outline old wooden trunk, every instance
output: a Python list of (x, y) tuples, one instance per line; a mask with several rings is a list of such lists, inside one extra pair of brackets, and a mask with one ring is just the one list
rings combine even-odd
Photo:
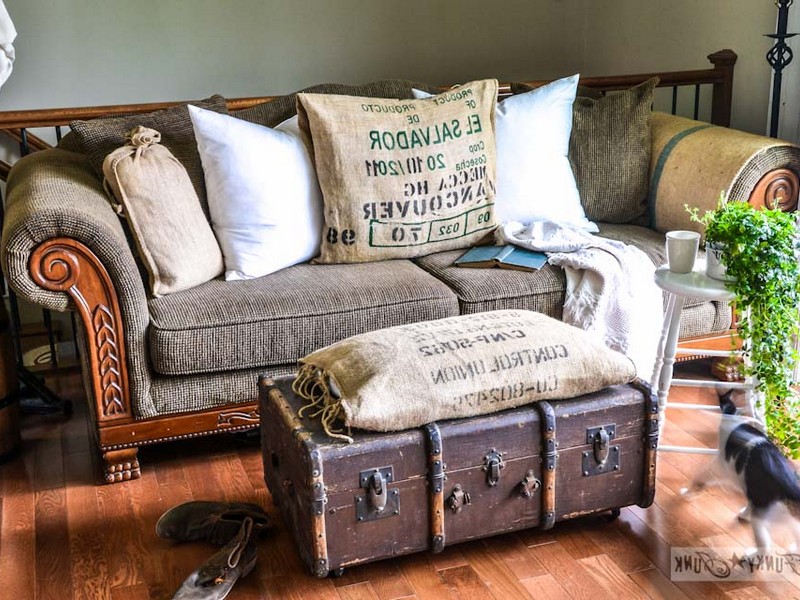
[(260, 384), (262, 443), (266, 483), (296, 541), (300, 554), (313, 574), (320, 577), (344, 567), (424, 550), (440, 552), (446, 545), (531, 527), (549, 528), (558, 521), (635, 504), (644, 507), (651, 505), (655, 488), (655, 458), (658, 429), (657, 403), (648, 385), (639, 382), (614, 387), (574, 399), (539, 403), (484, 416), (446, 421), (396, 433), (355, 432), (352, 445), (328, 438), (317, 421), (296, 416), (303, 402), (291, 391), (291, 379), (262, 380)]

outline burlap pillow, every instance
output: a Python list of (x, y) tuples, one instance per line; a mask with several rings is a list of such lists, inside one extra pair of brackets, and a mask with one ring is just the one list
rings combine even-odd
[(584, 331), (538, 313), (520, 310), (500, 310), (399, 326), (354, 336), (314, 352), (302, 359), (294, 387), (297, 394), (312, 402), (302, 410), (322, 419), (328, 433), (335, 433), (333, 422), (340, 418), (346, 426), (379, 431), (402, 430), (438, 420), (490, 413), (539, 400), (570, 398), (635, 379), (635, 367), (630, 359), (608, 348), (599, 340)]
[(298, 95), (299, 126), (310, 135), (317, 173), (323, 194), (325, 227), (318, 263), (347, 263), (412, 257), (476, 244), (495, 224), (493, 204), (495, 173), (494, 113), (497, 89), (496, 80), (483, 80), (466, 84), (429, 99), (419, 100), (380, 99), (304, 93)]
[(185, 169), (167, 148), (159, 144), (160, 134), (155, 130), (138, 127), (129, 134), (129, 143), (109, 154), (103, 164), (106, 186), (119, 203), (118, 209), (127, 218), (141, 258), (149, 272), (152, 295), (158, 296), (190, 288), (210, 280), (224, 272), (222, 253), (211, 228), (203, 213), (197, 196)]
[[(107, 155), (125, 143), (127, 133), (138, 126), (146, 127), (160, 132), (163, 146), (170, 150), (177, 160), (185, 167), (206, 216), (208, 212), (203, 170), (191, 122), (186, 103), (165, 109), (140, 115), (96, 119), (87, 121), (77, 120), (71, 122), (70, 126), (77, 137), (80, 146), (99, 176), (103, 177), (103, 163)], [(214, 95), (209, 98), (191, 103), (202, 108), (225, 114), (228, 114), (225, 98), (219, 95)]]
[(637, 86), (622, 92), (608, 94), (599, 98), (577, 97), (573, 107), (573, 123), (569, 155), (586, 215), (590, 220), (611, 223), (628, 223), (642, 216), (647, 210), (651, 145), (650, 119), (654, 88), (659, 78), (653, 78)]

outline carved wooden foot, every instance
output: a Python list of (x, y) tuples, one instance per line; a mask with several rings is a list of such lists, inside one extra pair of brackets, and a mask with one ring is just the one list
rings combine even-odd
[(102, 458), (104, 465), (104, 478), (106, 483), (114, 483), (134, 479), (138, 479), (141, 475), (140, 467), (137, 456), (138, 448), (129, 448), (127, 449), (107, 451), (102, 453)]

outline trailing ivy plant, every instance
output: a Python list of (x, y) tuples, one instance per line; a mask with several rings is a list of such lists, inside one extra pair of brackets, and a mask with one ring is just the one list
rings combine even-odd
[(757, 377), (757, 391), (761, 392), (759, 399), (770, 437), (793, 458), (800, 458), (800, 399), (792, 388), (794, 367), (798, 359), (795, 342), (800, 331), (800, 239), (795, 215), (775, 209), (756, 209), (744, 202), (725, 202), (721, 195), (718, 209), (699, 215), (697, 209), (687, 209), (693, 220), (704, 225), (706, 242), (713, 242), (722, 246), (721, 261), (730, 280), (725, 283), (735, 295), (735, 305), (738, 315), (738, 329), (746, 356), (745, 373)]

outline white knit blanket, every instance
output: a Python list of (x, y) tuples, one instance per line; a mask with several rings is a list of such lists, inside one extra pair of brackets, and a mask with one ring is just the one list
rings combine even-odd
[(634, 361), (638, 376), (648, 382), (651, 378), (663, 319), (662, 293), (654, 281), (655, 266), (642, 251), (630, 245), (596, 236), (579, 229), (548, 221), (538, 221), (527, 225), (511, 222), (503, 224), (497, 231), (498, 241), (548, 253), (548, 263), (564, 268), (567, 285), (562, 321), (594, 333), (601, 337), (608, 347), (626, 354)]

